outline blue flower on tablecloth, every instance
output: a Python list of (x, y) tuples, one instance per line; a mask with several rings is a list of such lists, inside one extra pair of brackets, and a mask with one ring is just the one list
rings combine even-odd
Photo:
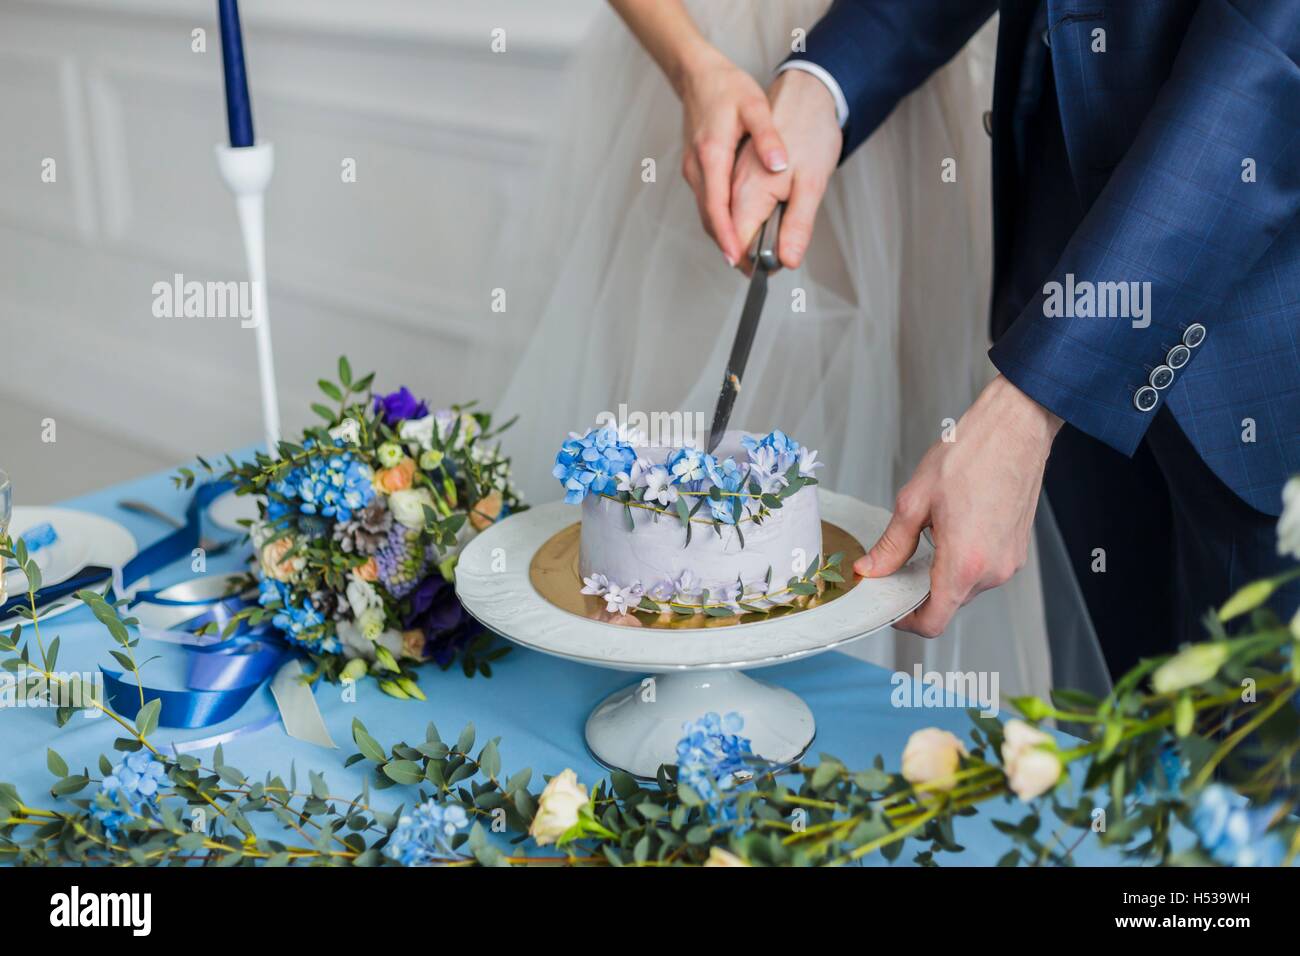
[[(708, 478), (722, 492), (734, 493), (741, 491), (747, 473), (730, 457), (719, 463), (715, 458), (709, 457), (705, 465)], [(718, 500), (706, 499), (714, 519), (727, 524), (735, 524), (735, 517), (733, 507), (734, 498), (724, 497)]]
[[(334, 439), (334, 449), (322, 447), (322, 452), (313, 455), (271, 485), (271, 495), (268, 502), (268, 518), (275, 524), (294, 511), (309, 516), (318, 516), (340, 521), (351, 521), (354, 512), (366, 507), (375, 497), (372, 468), (346, 449), (346, 441)], [(308, 449), (319, 447), (312, 439), (303, 444)]]
[(383, 851), (386, 856), (405, 866), (429, 865), (440, 854), (450, 852), (449, 840), (460, 830), (468, 826), (468, 818), (463, 808), (457, 805), (442, 806), (431, 799), (413, 808), (412, 813), (401, 816)]
[(259, 605), (273, 609), (271, 624), (283, 633), (287, 640), (311, 650), (337, 654), (340, 648), (337, 638), (323, 628), (325, 617), (308, 596), (296, 597), (291, 586), (268, 577), (261, 577), (259, 581)]
[(1270, 824), (1277, 813), (1277, 806), (1252, 808), (1243, 804), (1239, 795), (1226, 786), (1214, 784), (1205, 788), (1193, 813), (1192, 823), (1201, 845), (1217, 863), (1237, 867), (1275, 867), (1280, 865), (1285, 855), (1285, 847), (1277, 834), (1268, 832)]
[(742, 775), (747, 776), (751, 769), (746, 759), (753, 756), (750, 739), (739, 735), (744, 725), (743, 717), (733, 711), (722, 716), (710, 711), (697, 720), (683, 724), (684, 733), (677, 746), (678, 781), (689, 786), (706, 801), (714, 819), (735, 819), (734, 805), (721, 799), (722, 794), (736, 786)]
[[(101, 782), (99, 791), (91, 805), (90, 814), (101, 823), (110, 839), (115, 839), (121, 828), (134, 817), (141, 815), (146, 807), (157, 807), (160, 788), (166, 784), (166, 765), (150, 751), (142, 749), (126, 756)], [(123, 802), (130, 807), (130, 813), (123, 809)]]
[(612, 428), (590, 429), (583, 436), (573, 435), (564, 442), (556, 458), (553, 474), (564, 486), (566, 503), (580, 504), (587, 494), (614, 494), (618, 489), (618, 475), (630, 473), (636, 459), (635, 450), (631, 445), (620, 440), (616, 429)]

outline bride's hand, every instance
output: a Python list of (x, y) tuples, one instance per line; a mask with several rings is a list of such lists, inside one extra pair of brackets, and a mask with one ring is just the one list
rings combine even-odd
[(911, 480), (900, 490), (890, 524), (868, 554), (855, 563), (854, 571), (868, 577), (883, 577), (900, 569), (915, 552), (922, 529), (931, 527), (935, 550), (931, 574), (931, 594), (923, 605), (893, 626), (929, 638), (942, 634), (956, 611), (980, 592), (1006, 583), (1025, 561), (1047, 456), (1062, 421), (1000, 376), (994, 379), (957, 423), (950, 441), (938, 441), (925, 455)]
[[(798, 268), (811, 241), (817, 210), (840, 157), (842, 142), (834, 101), (822, 82), (807, 72), (790, 70), (778, 75), (769, 92), (775, 126), (789, 146), (789, 169), (777, 172), (760, 160), (763, 144), (752, 141), (745, 144), (736, 160), (731, 186), (730, 211), (740, 248), (747, 251), (761, 225), (770, 216), (778, 201), (788, 201), (779, 236), (778, 254), (783, 267)], [(746, 254), (737, 258), (747, 275), (752, 269)]]
[(747, 150), (769, 171), (778, 172), (787, 168), (787, 152), (774, 124), (767, 96), (755, 80), (712, 47), (702, 50), (694, 62), (682, 71), (676, 85), (684, 109), (684, 139), (683, 174), (695, 194), (704, 228), (720, 247), (729, 264), (736, 265), (746, 247), (737, 236), (730, 210), (732, 173), (741, 139), (748, 134)]

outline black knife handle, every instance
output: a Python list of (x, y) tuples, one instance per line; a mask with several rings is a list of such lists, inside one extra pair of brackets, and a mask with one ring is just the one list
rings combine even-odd
[(783, 200), (777, 204), (772, 214), (760, 230), (749, 253), (751, 262), (769, 274), (781, 268), (778, 253), (778, 242), (781, 223), (786, 204)]

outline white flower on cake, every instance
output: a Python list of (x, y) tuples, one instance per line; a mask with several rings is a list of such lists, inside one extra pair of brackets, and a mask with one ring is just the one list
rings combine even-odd
[(645, 473), (646, 492), (643, 500), (655, 503), (665, 507), (674, 504), (678, 497), (678, 492), (672, 483), (673, 479), (665, 467), (656, 464)]
[(702, 589), (701, 583), (691, 570), (685, 569), (681, 574), (675, 583), (678, 594), (684, 597), (693, 597), (701, 593)]
[(658, 583), (651, 587), (647, 593), (649, 597), (660, 602), (671, 602), (676, 595), (676, 586), (674, 582), (665, 580)]
[(823, 463), (816, 461), (818, 452), (804, 447), (799, 447), (798, 456), (799, 475), (805, 477), (812, 476), (816, 468), (822, 467)]
[(592, 575), (583, 579), (584, 585), (580, 592), (583, 594), (599, 596), (605, 594), (609, 587), (609, 583), (607, 579), (603, 574), (597, 573), (593, 573)]
[(633, 462), (630, 472), (621, 472), (615, 475), (617, 490), (630, 492), (647, 484), (647, 473), (654, 467), (652, 463), (642, 458), (638, 458)]
[(672, 468), (673, 481), (678, 484), (684, 485), (704, 480), (707, 476), (706, 459), (704, 453), (698, 449), (686, 447), (678, 454), (677, 459)]
[(388, 499), (389, 508), (395, 520), (405, 527), (413, 529), (423, 528), (425, 524), (424, 507), (434, 508), (434, 501), (428, 489), (420, 488), (417, 489), (405, 489), (392, 493)]
[(612, 614), (626, 614), (639, 604), (645, 592), (639, 582), (622, 589), (617, 584), (610, 584), (604, 595), (607, 611)]

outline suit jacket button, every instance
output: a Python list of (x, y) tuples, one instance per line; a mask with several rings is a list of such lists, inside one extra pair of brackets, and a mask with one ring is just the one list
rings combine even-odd
[(1139, 388), (1136, 392), (1133, 399), (1135, 407), (1140, 411), (1149, 412), (1154, 408), (1158, 401), (1158, 394), (1157, 390), (1149, 385)]
[(1149, 382), (1151, 386), (1158, 390), (1162, 390), (1168, 387), (1173, 381), (1175, 376), (1172, 368), (1167, 365), (1159, 365), (1151, 371), (1149, 378)]
[(1204, 340), (1206, 333), (1206, 329), (1201, 323), (1193, 323), (1184, 330), (1183, 337), (1183, 344), (1190, 349), (1198, 347)]
[(1190, 359), (1191, 355), (1190, 349), (1186, 345), (1179, 344), (1170, 349), (1166, 357), (1166, 364), (1174, 370), (1180, 369), (1186, 365)]
[(993, 133), (993, 115), (991, 110), (986, 110), (982, 115), (982, 120), (983, 128), (987, 135), (991, 137)]

